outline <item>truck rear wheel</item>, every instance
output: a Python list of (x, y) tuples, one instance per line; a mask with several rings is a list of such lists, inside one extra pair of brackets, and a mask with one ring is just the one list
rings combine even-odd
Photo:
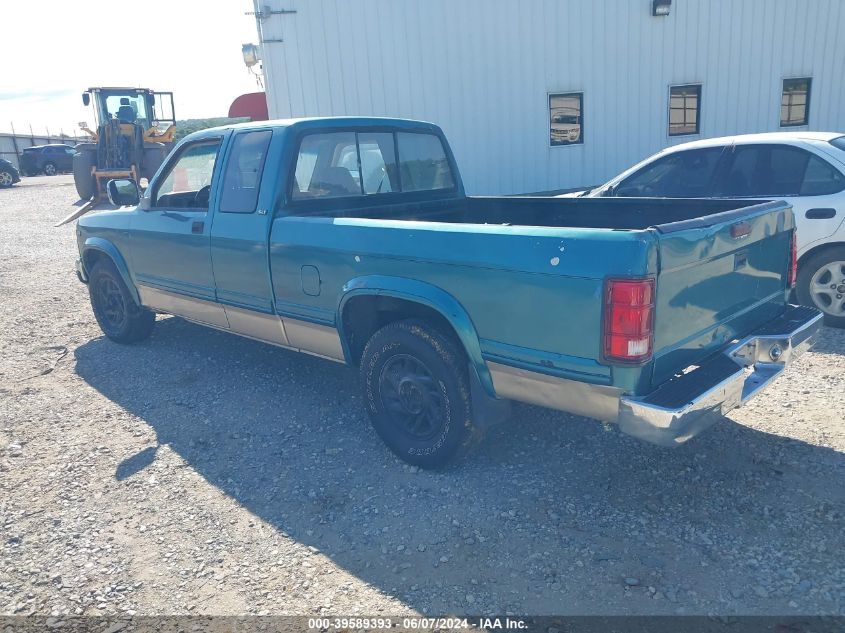
[(107, 337), (118, 343), (133, 343), (149, 338), (155, 324), (155, 313), (140, 306), (134, 301), (123, 280), (111, 261), (101, 259), (93, 267), (90, 273), (88, 286), (90, 299), (96, 320)]
[(472, 419), (472, 406), (466, 359), (456, 344), (426, 323), (416, 320), (403, 320), (388, 324), (376, 332), (367, 343), (362, 356), (360, 371), (366, 406), (374, 429), (391, 450), (404, 461), (423, 468), (440, 468), (467, 451), (480, 435)]
[(824, 313), (824, 320), (826, 325), (845, 329), (845, 246), (836, 246), (819, 252), (811, 256), (801, 264), (798, 274), (796, 293), (800, 304), (816, 307)]
[(75, 185), (80, 199), (87, 200), (93, 197), (96, 191), (96, 183), (91, 171), (92, 167), (96, 164), (96, 146), (91, 144), (90, 148), (87, 147), (83, 148), (77, 146), (77, 152), (73, 157), (73, 172)]

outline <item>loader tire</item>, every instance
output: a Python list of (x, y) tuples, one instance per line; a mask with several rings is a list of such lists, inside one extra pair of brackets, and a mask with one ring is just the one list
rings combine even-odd
[(75, 186), (81, 200), (90, 200), (96, 192), (96, 182), (91, 172), (92, 167), (96, 165), (96, 149), (81, 148), (77, 146), (77, 152), (73, 157), (73, 171)]

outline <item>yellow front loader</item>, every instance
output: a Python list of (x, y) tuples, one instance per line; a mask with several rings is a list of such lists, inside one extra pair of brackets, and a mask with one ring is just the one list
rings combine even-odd
[(82, 94), (83, 105), (93, 106), (95, 125), (93, 130), (84, 122), (78, 124), (92, 139), (77, 145), (73, 163), (74, 179), (79, 198), (90, 201), (74, 213), (72, 218), (63, 220), (63, 223), (81, 215), (95, 205), (101, 198), (108, 180), (115, 178), (132, 178), (140, 187), (142, 179), (151, 179), (173, 145), (176, 126), (172, 92), (157, 92), (144, 88), (92, 87)]

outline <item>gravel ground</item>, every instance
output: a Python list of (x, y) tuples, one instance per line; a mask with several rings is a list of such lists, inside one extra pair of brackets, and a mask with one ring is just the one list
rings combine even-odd
[(443, 473), (419, 471), (396, 460), (375, 437), (361, 405), (353, 370), (162, 316), (151, 340), (129, 348), (106, 341), (93, 319), (85, 287), (74, 278), (74, 226), (52, 228), (77, 199), (69, 176), (30, 178), (0, 196), (0, 614), (404, 614), (487, 613), (550, 614), (845, 614), (845, 421), (845, 332), (825, 329), (819, 344), (763, 395), (692, 442), (673, 451), (656, 448), (620, 434), (615, 427), (535, 407), (516, 406), (512, 423), (497, 428), (464, 464)]

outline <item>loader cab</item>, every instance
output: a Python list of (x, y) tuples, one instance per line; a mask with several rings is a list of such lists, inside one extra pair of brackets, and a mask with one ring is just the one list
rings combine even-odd
[(154, 127), (154, 122), (161, 131), (175, 124), (173, 101), (173, 94), (169, 92), (154, 92), (150, 89), (128, 88), (90, 88), (82, 94), (83, 105), (93, 105), (96, 128), (113, 120), (123, 124), (139, 125), (146, 131)]
[(155, 92), (147, 88), (93, 87), (82, 93), (82, 104), (92, 107), (95, 124), (90, 128), (86, 122), (80, 122), (79, 127), (90, 136), (89, 141), (77, 144), (73, 161), (74, 181), (81, 199), (90, 200), (93, 205), (101, 198), (108, 180), (129, 178), (139, 186), (144, 186), (142, 181), (151, 179), (175, 142), (176, 123), (173, 105), (173, 94), (169, 92)]

